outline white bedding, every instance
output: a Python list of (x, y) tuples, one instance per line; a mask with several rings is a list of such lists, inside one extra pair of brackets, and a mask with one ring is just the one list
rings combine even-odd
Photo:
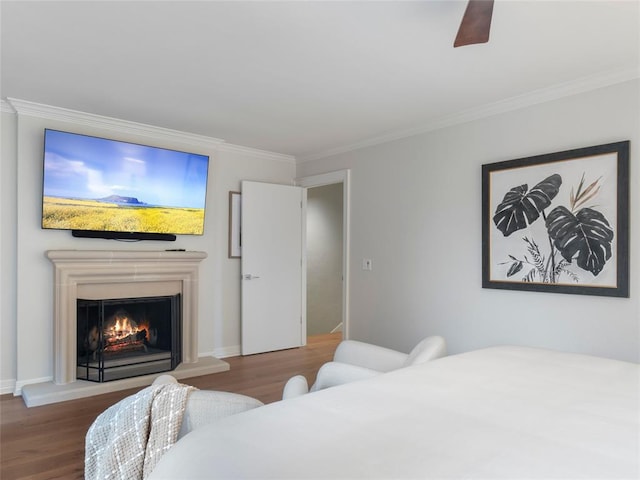
[(447, 357), (366, 380), (324, 390), (238, 414), (189, 433), (166, 453), (152, 474), (152, 479), (239, 478), (416, 478), (555, 479), (600, 478), (640, 479), (640, 365), (612, 360), (522, 347), (495, 347)]

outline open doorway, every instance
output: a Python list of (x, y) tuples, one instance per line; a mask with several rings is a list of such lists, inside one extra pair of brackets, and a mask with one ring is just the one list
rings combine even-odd
[(338, 335), (345, 339), (349, 337), (348, 321), (349, 245), (349, 205), (350, 173), (348, 169), (299, 179), (297, 185), (307, 188), (306, 222), (305, 242), (306, 248), (306, 332), (307, 337), (323, 335)]
[(306, 237), (307, 273), (307, 309), (307, 336), (341, 332), (343, 328), (342, 309), (343, 297), (343, 183), (307, 188)]

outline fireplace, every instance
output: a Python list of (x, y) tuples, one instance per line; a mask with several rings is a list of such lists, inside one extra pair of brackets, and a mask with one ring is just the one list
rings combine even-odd
[[(108, 381), (89, 381), (78, 377), (78, 299), (91, 301), (105, 299), (121, 300), (146, 297), (158, 297), (179, 295), (179, 308), (181, 315), (180, 339), (171, 338), (179, 346), (181, 361), (170, 373), (177, 379), (199, 376), (229, 370), (229, 364), (208, 354), (199, 355), (198, 340), (198, 264), (208, 256), (204, 252), (186, 251), (132, 251), (70, 250), (50, 250), (45, 253), (54, 266), (54, 294), (52, 376), (50, 380), (20, 385), (20, 391), (26, 405), (30, 407), (149, 385), (158, 374), (142, 374), (139, 369), (134, 376), (115, 380), (109, 377), (116, 370), (107, 370)], [(91, 367), (94, 359), (84, 360), (85, 376), (87, 363)], [(131, 368), (140, 369), (140, 365)]]
[(77, 379), (98, 382), (104, 382), (174, 370), (182, 360), (181, 349), (181, 317), (180, 294), (170, 296), (163, 296), (117, 299), (77, 299)]

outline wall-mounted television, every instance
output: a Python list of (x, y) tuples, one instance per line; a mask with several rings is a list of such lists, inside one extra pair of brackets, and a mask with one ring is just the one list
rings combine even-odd
[(203, 235), (205, 211), (209, 156), (49, 129), (45, 129), (42, 208), (42, 229), (72, 230), (74, 236), (117, 239), (130, 239), (175, 240), (177, 235)]

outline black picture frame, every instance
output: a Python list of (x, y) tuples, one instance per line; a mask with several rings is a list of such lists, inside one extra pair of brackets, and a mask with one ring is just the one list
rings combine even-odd
[(629, 297), (629, 163), (630, 141), (612, 143), (528, 157), (482, 165), (482, 288), (619, 297)]

